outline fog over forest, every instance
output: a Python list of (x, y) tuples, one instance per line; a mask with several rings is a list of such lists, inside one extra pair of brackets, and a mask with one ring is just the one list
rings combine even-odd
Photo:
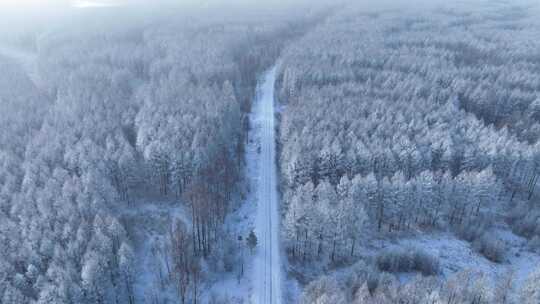
[(335, 304), (354, 303), (539, 304), (540, 292), (540, 3), (531, 0), (409, 1), (382, 1), (114, 0), (3, 0), (0, 4), (0, 303), (155, 304), (186, 303)]

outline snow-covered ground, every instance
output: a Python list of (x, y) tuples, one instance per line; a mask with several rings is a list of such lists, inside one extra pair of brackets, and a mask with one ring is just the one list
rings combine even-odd
[(160, 277), (165, 275), (162, 265), (166, 251), (167, 238), (171, 225), (177, 220), (183, 222), (187, 228), (191, 227), (191, 221), (185, 206), (178, 201), (170, 200), (162, 200), (142, 199), (134, 202), (130, 205), (123, 208), (119, 208), (119, 214), (126, 225), (128, 232), (134, 243), (135, 261), (134, 265), (136, 274), (134, 285), (135, 303), (153, 303), (154, 299), (168, 300), (171, 303), (176, 303), (177, 297), (175, 291), (169, 286), (160, 286)]
[[(483, 277), (486, 283), (496, 285), (498, 280), (510, 275), (513, 284), (511, 294), (516, 296), (526, 279), (534, 269), (534, 265), (540, 265), (540, 255), (532, 251), (528, 248), (526, 239), (513, 233), (509, 227), (502, 226), (491, 232), (504, 243), (506, 250), (502, 263), (496, 263), (489, 260), (476, 251), (470, 243), (460, 239), (448, 232), (442, 232), (418, 235), (391, 240), (374, 240), (364, 249), (367, 255), (375, 254), (384, 248), (417, 248), (438, 258), (442, 270), (441, 277), (448, 278), (458, 272), (466, 270), (471, 271)], [(400, 279), (412, 278), (410, 274), (399, 274)]]
[[(237, 199), (240, 203), (227, 217), (225, 225), (228, 233), (236, 238), (243, 237), (238, 246), (243, 263), (243, 272), (237, 269), (234, 273), (224, 275), (209, 283), (203, 297), (203, 302), (216, 299), (229, 301), (231, 303), (252, 303), (256, 304), (277, 303), (283, 302), (282, 285), (282, 270), (281, 253), (279, 245), (279, 232), (280, 226), (278, 206), (277, 177), (275, 154), (274, 113), (274, 85), (276, 69), (272, 67), (259, 81), (257, 93), (249, 118), (251, 128), (248, 135), (248, 143), (246, 147), (245, 187), (245, 197)], [(253, 229), (257, 237), (258, 243), (254, 251), (250, 252), (244, 240)]]
[(265, 76), (264, 82), (261, 87), (261, 95), (255, 103), (252, 126), (259, 126), (254, 129), (260, 131), (260, 167), (257, 186), (257, 211), (255, 221), (255, 230), (259, 243), (254, 262), (254, 291), (251, 298), (254, 303), (281, 303), (282, 299), (281, 286), (281, 254), (279, 241), (280, 221), (278, 209), (278, 203), (275, 141), (274, 88), (276, 68), (272, 68)]

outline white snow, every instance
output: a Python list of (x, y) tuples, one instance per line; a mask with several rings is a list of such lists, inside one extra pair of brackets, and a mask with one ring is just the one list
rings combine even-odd
[[(238, 245), (244, 264), (244, 273), (238, 270), (216, 278), (205, 287), (205, 292), (202, 303), (218, 300), (233, 303), (249, 303), (262, 304), (283, 302), (282, 285), (282, 270), (281, 253), (279, 243), (279, 235), (280, 227), (278, 207), (277, 176), (275, 155), (274, 112), (274, 85), (276, 69), (272, 68), (259, 81), (257, 95), (253, 103), (252, 111), (249, 116), (251, 128), (248, 135), (248, 143), (246, 148), (245, 187), (245, 197), (232, 202), (242, 202), (232, 208), (237, 208), (227, 216), (225, 225), (227, 232), (235, 238), (241, 235), (242, 239)], [(245, 243), (245, 239), (252, 229), (258, 238), (257, 248), (251, 254)]]
[(260, 87), (260, 95), (254, 103), (252, 119), (253, 132), (260, 132), (260, 154), (258, 158), (259, 168), (257, 179), (256, 197), (257, 207), (254, 228), (258, 241), (258, 247), (254, 258), (253, 275), (253, 282), (254, 286), (252, 296), (252, 303), (282, 303), (281, 280), (281, 255), (279, 241), (280, 221), (278, 208), (278, 203), (275, 141), (274, 88), (276, 70), (275, 66), (265, 74), (264, 81)]
[(174, 289), (170, 286), (161, 286), (159, 278), (159, 269), (163, 269), (163, 256), (167, 254), (164, 249), (164, 246), (167, 242), (168, 230), (175, 221), (180, 221), (184, 223), (188, 229), (191, 227), (191, 221), (185, 206), (176, 200), (169, 200), (147, 199), (138, 199), (130, 205), (122, 206), (117, 210), (118, 214), (123, 220), (130, 235), (134, 242), (135, 260), (135, 273), (136, 273), (134, 285), (135, 303), (151, 303), (155, 299), (167, 300), (171, 303), (175, 303), (177, 297)]
[[(438, 258), (441, 266), (442, 276), (447, 278), (460, 271), (469, 270), (484, 277), (487, 283), (494, 284), (506, 275), (512, 274), (513, 289), (510, 293), (515, 297), (534, 268), (533, 266), (540, 264), (540, 255), (529, 250), (527, 246), (527, 240), (513, 233), (509, 227), (500, 227), (491, 232), (505, 243), (507, 250), (502, 263), (495, 263), (489, 260), (474, 250), (471, 244), (457, 238), (452, 233), (434, 233), (402, 238), (397, 240), (393, 243), (386, 241), (379, 244), (371, 244), (376, 248), (375, 253), (381, 248), (418, 248)], [(400, 274), (400, 279), (407, 278), (406, 274)]]
[[(274, 87), (276, 68), (272, 68), (260, 79), (250, 118), (251, 128), (248, 135), (249, 142), (246, 148), (245, 197), (233, 199), (233, 206), (235, 210), (228, 215), (225, 222), (225, 230), (235, 238), (243, 236), (238, 245), (244, 264), (244, 273), (239, 272), (240, 267), (229, 273), (218, 274), (210, 273), (202, 287), (201, 303), (216, 301), (228, 301), (232, 303), (265, 303), (279, 304), (283, 302), (282, 285), (282, 266), (279, 242), (280, 226), (278, 203), (274, 111)], [(189, 211), (179, 200), (167, 199), (140, 198), (130, 205), (121, 206), (114, 212), (126, 222), (127, 229), (134, 242), (136, 279), (134, 285), (136, 303), (151, 303), (157, 299), (170, 303), (177, 303), (176, 293), (172, 286), (160, 286), (159, 269), (163, 269), (161, 249), (166, 243), (168, 229), (175, 220), (182, 221), (189, 230), (191, 225)], [(258, 238), (258, 245), (251, 254), (244, 241), (252, 229)]]

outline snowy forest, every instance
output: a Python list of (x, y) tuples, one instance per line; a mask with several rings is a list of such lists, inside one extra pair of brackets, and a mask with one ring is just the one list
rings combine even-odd
[[(529, 249), (538, 253), (540, 249), (540, 193), (538, 185), (540, 162), (539, 124), (540, 72), (538, 62), (539, 38), (538, 7), (514, 6), (503, 3), (475, 6), (465, 4), (440, 6), (419, 13), (417, 9), (387, 10), (367, 10), (360, 5), (341, 10), (298, 41), (290, 45), (284, 53), (278, 88), (280, 101), (285, 104), (281, 117), (279, 140), (281, 145), (280, 166), (285, 208), (284, 232), (287, 254), (300, 271), (321, 262), (327, 265), (365, 263), (366, 251), (373, 251), (370, 241), (381, 238), (402, 238), (429, 233), (446, 232), (469, 243), (474, 250), (491, 262), (508, 264), (509, 252), (502, 231), (508, 230), (526, 239)], [(308, 287), (304, 303), (424, 303), (493, 303), (501, 300), (493, 284), (478, 289), (479, 279), (456, 278), (452, 286), (442, 288), (430, 281), (416, 280), (400, 286), (400, 282), (386, 277), (374, 279), (365, 267), (356, 266), (362, 274), (355, 273), (352, 285), (331, 283), (335, 278), (321, 278)], [(417, 272), (431, 276), (442, 271), (437, 256), (430, 256), (424, 248), (416, 246), (397, 250), (382, 249), (372, 258), (379, 269), (388, 272)], [(525, 287), (523, 303), (537, 303), (539, 278), (537, 273)], [(325, 298), (337, 285), (341, 291), (330, 300)], [(536, 290), (534, 300), (529, 299), (532, 289)], [(470, 272), (471, 277), (486, 275)], [(301, 277), (313, 276), (310, 270)], [(414, 290), (426, 290), (420, 295)]]
[[(220, 272), (224, 266), (228, 238), (222, 228), (241, 174), (246, 133), (246, 114), (249, 110), (258, 75), (274, 61), (283, 42), (302, 28), (303, 24), (277, 12), (249, 18), (232, 13), (216, 19), (214, 11), (156, 21), (138, 18), (116, 21), (113, 14), (85, 15), (61, 31), (53, 30), (40, 36), (35, 45), (29, 45), (26, 36), (9, 39), (27, 48), (37, 48), (37, 68), (41, 81), (34, 83), (9, 57), (1, 57), (0, 203), (1, 230), (0, 291), (2, 303), (134, 303), (134, 284), (138, 277), (134, 246), (136, 225), (145, 225), (143, 200), (183, 201), (190, 224), (170, 219), (163, 238), (148, 246), (162, 277), (161, 285), (180, 286), (177, 297), (184, 303), (195, 303), (201, 296), (197, 288), (202, 271), (201, 259), (207, 261), (206, 271)], [(161, 291), (157, 287), (142, 303), (162, 303)], [(143, 209), (138, 218), (128, 213), (137, 208)]]
[(0, 21), (0, 303), (161, 304), (186, 303), (309, 303), (326, 304), (359, 303), (540, 304), (540, 5), (530, 0), (449, 2), (435, 1), (291, 1), (249, 4), (236, 0), (226, 5), (211, 1), (203, 5), (149, 5), (102, 1), (73, 1), (64, 12), (19, 28)]

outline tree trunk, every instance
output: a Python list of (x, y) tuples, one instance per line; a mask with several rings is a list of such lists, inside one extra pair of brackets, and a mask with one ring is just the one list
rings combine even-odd
[(335, 254), (337, 242), (337, 232), (334, 233), (333, 241), (333, 245), (331, 257), (332, 262), (334, 262), (335, 258)]
[(195, 223), (195, 206), (193, 201), (192, 204), (192, 231), (193, 249), (194, 253), (196, 253), (196, 239), (195, 230), (196, 232)]
[(307, 260), (306, 259), (307, 246), (308, 240), (308, 232), (306, 228), (305, 233), (304, 249), (303, 254), (303, 261)]
[(382, 228), (383, 219), (384, 213), (384, 208), (382, 202), (379, 207), (378, 225), (378, 231), (380, 232)]
[(529, 185), (529, 189), (528, 200), (532, 200), (531, 199), (533, 196), (536, 186), (536, 185), (538, 181), (539, 175), (534, 175), (534, 176), (531, 181)]

